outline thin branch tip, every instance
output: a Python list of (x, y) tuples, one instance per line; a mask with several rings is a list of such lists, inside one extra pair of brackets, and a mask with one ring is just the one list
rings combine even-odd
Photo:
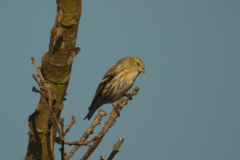
[(66, 135), (72, 126), (76, 121), (75, 120), (75, 116), (72, 116), (72, 119), (69, 125), (65, 131), (64, 133), (64, 137)]
[(96, 126), (99, 125), (102, 118), (102, 117), (107, 115), (107, 114), (102, 108), (101, 110), (100, 108), (99, 113), (94, 119), (94, 120), (91, 125), (83, 135), (76, 143), (75, 141), (75, 145), (74, 147), (69, 153), (66, 157), (66, 160), (69, 160), (72, 156), (77, 150), (77, 149), (83, 145), (87, 145), (92, 142), (94, 141), (95, 142), (97, 138), (98, 137), (95, 137), (87, 141), (88, 137), (92, 134), (93, 134), (93, 131)]
[(125, 139), (124, 138), (120, 138), (118, 142), (114, 145), (113, 151), (111, 153), (108, 158), (108, 160), (112, 160), (119, 151), (120, 148)]

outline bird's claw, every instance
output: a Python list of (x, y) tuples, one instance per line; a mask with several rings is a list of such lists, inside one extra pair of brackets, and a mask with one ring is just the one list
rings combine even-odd
[(118, 106), (116, 107), (112, 104), (114, 103), (111, 103), (118, 116), (119, 117), (120, 117), (120, 113), (117, 108), (118, 108)]
[(132, 100), (133, 99), (131, 94), (126, 94), (124, 95), (130, 99), (128, 100)]
[(114, 107), (114, 109), (116, 112), (118, 116), (119, 117), (120, 117), (120, 113), (117, 108), (118, 107)]

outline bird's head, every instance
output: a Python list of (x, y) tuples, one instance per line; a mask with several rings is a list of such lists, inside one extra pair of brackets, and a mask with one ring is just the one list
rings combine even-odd
[(141, 72), (144, 73), (145, 73), (145, 66), (143, 62), (139, 59), (134, 57), (126, 57), (122, 59), (112, 68), (116, 68), (116, 72), (118, 69), (123, 71), (125, 73), (130, 73), (128, 72), (134, 73), (138, 72), (137, 73), (138, 76)]
[(129, 59), (129, 63), (131, 67), (132, 68), (133, 68), (139, 72), (139, 73), (143, 72), (141, 73), (145, 73), (145, 66), (143, 62), (139, 59), (134, 57), (128, 57)]

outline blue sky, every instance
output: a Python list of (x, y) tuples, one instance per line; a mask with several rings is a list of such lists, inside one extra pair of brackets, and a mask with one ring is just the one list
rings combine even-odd
[[(76, 122), (66, 137), (66, 141), (77, 141), (90, 125), (92, 121), (83, 121), (98, 85), (106, 71), (120, 59), (129, 56), (139, 57), (146, 65), (146, 73), (139, 76), (134, 85), (140, 88), (139, 94), (122, 110), (121, 115), (114, 127), (110, 129), (99, 146), (90, 159), (97, 159), (101, 156), (108, 157), (115, 143), (121, 138), (126, 138), (121, 148), (115, 159), (137, 159), (141, 160), (150, 159), (177, 160), (240, 160), (240, 154), (240, 107), (240, 63), (240, 26), (239, 15), (240, 1), (235, 0), (229, 1), (190, 1), (186, 0), (178, 1), (155, 0), (149, 1), (99, 1), (95, 0), (89, 1), (84, 0), (76, 47), (81, 47), (81, 51), (74, 60), (70, 82), (67, 92), (68, 96), (61, 116), (65, 118), (65, 126), (69, 125), (72, 115), (76, 116)], [(54, 24), (56, 9), (55, 1), (17, 1), (10, 0), (1, 2), (0, 9), (1, 28), (0, 33), (1, 37), (0, 42), (1, 52), (0, 56), (1, 88), (1, 106), (0, 110), (1, 140), (0, 150), (2, 159), (20, 159), (24, 157), (28, 146), (28, 116), (33, 113), (38, 104), (40, 95), (31, 92), (32, 85), (38, 87), (31, 75), (36, 72), (31, 63), (30, 56), (35, 57), (39, 66), (41, 62), (41, 57), (47, 52), (50, 38), (50, 32)], [(80, 159), (88, 147), (82, 147), (71, 159)], [(109, 114), (113, 107), (109, 104), (101, 107)], [(59, 146), (55, 144), (56, 152), (56, 159), (60, 158)], [(103, 124), (96, 128), (94, 136), (102, 129)], [(67, 153), (73, 147), (67, 147)], [(103, 121), (107, 120), (106, 116)]]

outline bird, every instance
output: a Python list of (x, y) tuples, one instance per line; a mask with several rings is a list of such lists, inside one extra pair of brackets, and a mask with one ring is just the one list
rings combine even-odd
[(104, 76), (97, 89), (95, 95), (89, 108), (88, 107), (89, 111), (87, 115), (84, 119), (84, 121), (87, 117), (89, 121), (91, 117), (92, 117), (96, 110), (103, 105), (109, 103), (113, 103), (120, 99), (121, 98), (130, 90), (139, 74), (141, 73), (145, 73), (145, 66), (143, 62), (139, 58), (131, 57), (125, 57), (117, 62), (117, 63), (108, 70)]

